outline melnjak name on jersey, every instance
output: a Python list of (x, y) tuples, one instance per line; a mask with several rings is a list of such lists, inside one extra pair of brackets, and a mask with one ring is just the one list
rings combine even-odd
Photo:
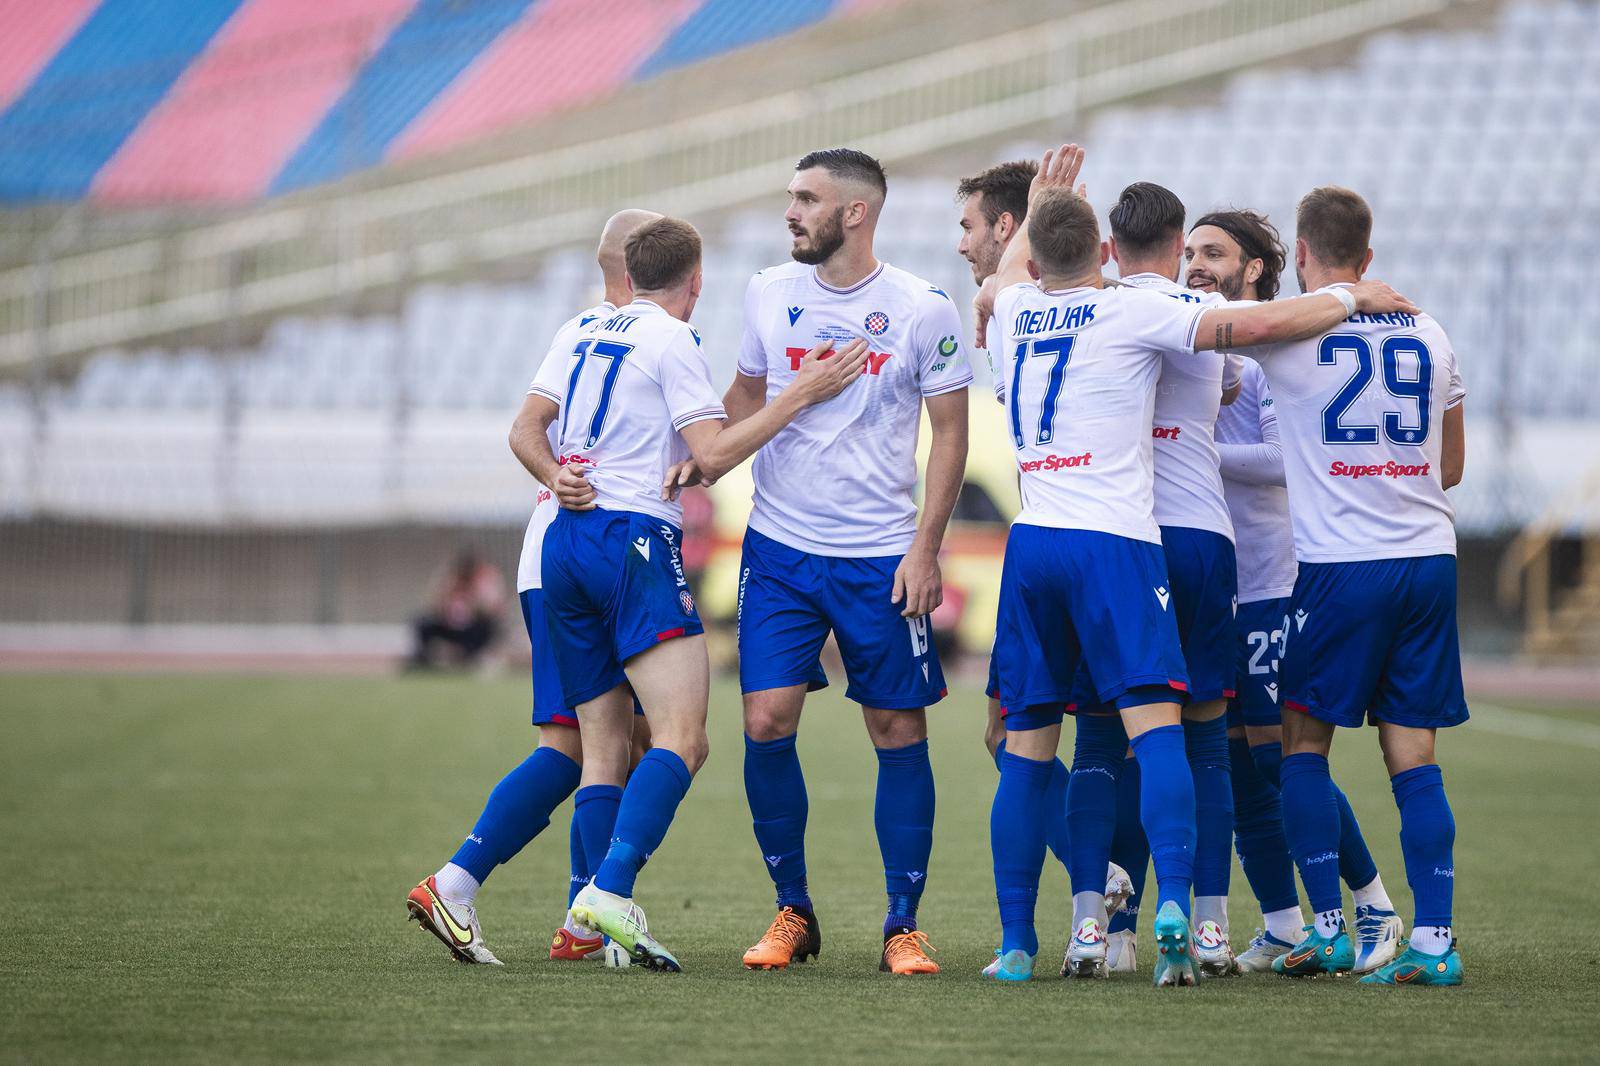
[(1050, 333), (1080, 328), (1094, 321), (1096, 305), (1091, 303), (1066, 307), (1055, 304), (1046, 309), (1018, 311), (1011, 333), (1016, 337), (1033, 334)]

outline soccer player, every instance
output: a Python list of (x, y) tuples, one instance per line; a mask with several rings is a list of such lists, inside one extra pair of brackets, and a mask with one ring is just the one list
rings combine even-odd
[[(634, 229), (623, 248), (632, 301), (594, 324), (564, 361), (547, 361), (535, 382), (532, 468), (563, 504), (545, 536), (542, 564), (546, 620), (566, 699), (576, 707), (584, 753), (582, 784), (624, 786), (605, 858), (571, 904), (570, 919), (607, 935), (637, 962), (653, 970), (678, 971), (679, 961), (652, 936), (632, 896), (638, 872), (661, 842), (708, 749), (705, 730), (710, 672), (701, 625), (680, 563), (681, 506), (664, 485), (668, 467), (690, 456), (713, 479), (744, 460), (807, 406), (831, 398), (861, 376), (867, 345), (856, 340), (823, 363), (830, 341), (803, 352), (789, 388), (735, 428), (727, 429), (698, 335), (687, 323), (701, 289), (701, 241), (693, 226), (678, 219), (660, 218)], [(634, 693), (651, 727), (653, 747), (627, 776)], [(559, 417), (557, 459), (542, 431)]]
[[(1007, 745), (991, 817), (991, 838), (1003, 934), (999, 980), (1030, 979), (1038, 946), (1033, 917), (1044, 847), (1044, 797), (1066, 707), (1082, 665), (1094, 679), (1099, 704), (1114, 704), (1121, 720), (1120, 744), (1101, 746), (1103, 758), (1084, 772), (1116, 776), (1129, 740), (1141, 767), (1141, 812), (1155, 864), (1160, 907), (1155, 920), (1157, 986), (1196, 983), (1188, 916), (1195, 844), (1194, 787), (1180, 723), (1180, 701), (1188, 680), (1171, 610), (1171, 590), (1153, 511), (1152, 426), (1156, 385), (1164, 352), (1191, 353), (1307, 336), (1358, 310), (1406, 310), (1412, 306), (1379, 283), (1291, 304), (1210, 309), (1130, 286), (1107, 289), (1100, 272), (1104, 258), (1094, 211), (1065, 178), (1081, 164), (1081, 149), (1066, 145), (1045, 155), (1030, 198), (1028, 225), (1004, 255), (994, 306), (1001, 366), (1007, 375), (1010, 426), (1022, 476), (1023, 507), (1008, 538), (997, 624), (997, 676), (1006, 713)], [(1073, 889), (1098, 889), (1109, 846), (1109, 825), (1082, 833), (1073, 825), (1073, 873), (1081, 872), (1080, 848), (1097, 848), (1101, 865), (1088, 886), (1075, 876)]]
[[(963, 234), (956, 251), (969, 262), (976, 284), (981, 285), (996, 272), (1005, 249), (1025, 222), (1030, 185), (1039, 166), (1034, 160), (1020, 160), (998, 164), (957, 184), (957, 201), (963, 206), (959, 224)], [(1053, 763), (1046, 801), (1046, 841), (1059, 862), (1070, 871), (1069, 835), (1066, 818), (1066, 796), (1069, 774), (1067, 766), (1058, 757)], [(990, 676), (986, 689), (988, 714), (984, 742), (998, 769), (1004, 752), (1005, 730), (991, 656)], [(1109, 911), (1121, 918), (1124, 907), (1131, 907), (1136, 888), (1128, 873), (1114, 861), (1109, 864), (1105, 894)], [(1005, 404), (1004, 377), (996, 372), (991, 355), (990, 368), (996, 400)]]
[[(537, 749), (498, 783), (469, 834), (451, 860), (413, 889), (407, 899), (408, 914), (441, 940), (458, 961), (499, 965), (484, 941), (474, 905), (478, 889), (497, 865), (508, 861), (549, 824), (550, 815), (578, 786), (582, 757), (577, 718), (562, 690), (544, 620), (539, 555), (546, 530), (558, 509), (552, 492), (542, 488), (527, 528), (517, 574), (517, 589), (532, 651), (533, 723), (540, 730)], [(556, 333), (545, 359), (565, 362), (582, 332), (629, 299), (622, 251), (625, 239), (636, 226), (661, 216), (632, 208), (611, 216), (603, 230), (597, 253), (606, 299), (565, 322)], [(578, 791), (570, 833), (571, 871), (567, 906), (598, 865), (610, 836), (620, 790), (608, 785)], [(550, 958), (568, 960), (598, 958), (603, 946), (598, 932), (573, 925), (569, 918), (553, 937)], [(532, 389), (510, 432), (511, 450), (527, 463), (529, 434), (544, 435), (544, 427), (533, 428), (533, 412), (541, 403)], [(595, 862), (588, 862), (583, 843), (585, 826)]]
[[(1408, 950), (1362, 979), (1363, 983), (1457, 985), (1463, 968), (1452, 938), (1454, 821), (1435, 754), (1435, 731), (1467, 720), (1456, 624), (1456, 567), (1453, 513), (1444, 491), (1459, 482), (1464, 464), (1464, 388), (1450, 341), (1436, 322), (1420, 312), (1357, 314), (1313, 336), (1259, 352), (1281, 428), (1298, 573), (1290, 602), (1279, 676), (1285, 754), (1280, 771), (1284, 827), (1316, 919), (1295, 949), (1273, 960), (1274, 971), (1293, 975), (1353, 969), (1356, 955), (1346, 930), (1340, 889), (1341, 819), (1327, 760), (1335, 728), (1375, 724), (1401, 822), (1401, 846), (1416, 907)], [(1362, 197), (1347, 189), (1325, 186), (1308, 193), (1298, 204), (1295, 267), (1305, 299), (1352, 290), (1370, 263), (1371, 212)]]
[[(1224, 490), (1235, 529), (1238, 559), (1237, 694), (1229, 703), (1228, 728), (1237, 851), (1263, 915), (1263, 926), (1237, 960), (1244, 971), (1263, 972), (1300, 939), (1303, 920), (1283, 826), (1278, 784), (1282, 730), (1278, 699), (1278, 653), (1296, 569), (1276, 411), (1258, 362), (1246, 361), (1240, 398), (1218, 414), (1216, 433)], [(1186, 246), (1187, 286), (1197, 291), (1220, 293), (1230, 300), (1271, 300), (1276, 296), (1286, 257), (1276, 231), (1264, 216), (1247, 210), (1227, 210), (1204, 215), (1191, 230)], [(1377, 968), (1393, 959), (1402, 927), (1346, 798), (1335, 788), (1341, 816), (1340, 871), (1357, 903), (1356, 973)]]
[[(1241, 363), (1237, 356), (1168, 352), (1163, 358), (1153, 409), (1154, 508), (1171, 588), (1171, 606), (1188, 675), (1187, 703), (1182, 712), (1182, 729), (1196, 796), (1194, 954), (1202, 974), (1215, 977), (1237, 972), (1228, 940), (1226, 900), (1232, 861), (1233, 810), (1225, 722), (1226, 700), (1234, 694), (1233, 608), (1236, 590), (1233, 531), (1224, 499), (1213, 432), (1224, 389), (1236, 386)], [(1171, 191), (1147, 181), (1125, 187), (1110, 214), (1110, 254), (1118, 263), (1122, 284), (1211, 307), (1225, 302), (1221, 296), (1202, 296), (1178, 285), (1184, 246), (1185, 206)], [(1119, 924), (1116, 958), (1111, 958), (1105, 921), (1094, 898), (1087, 896), (1075, 904), (1074, 931), (1067, 969), (1091, 975), (1108, 967), (1132, 971), (1135, 911)], [(1117, 719), (1108, 707), (1093, 717), (1083, 712), (1095, 703), (1093, 679), (1081, 676), (1075, 765), (1129, 771)], [(1137, 804), (1137, 792), (1118, 789), (1119, 779), (1109, 773), (1077, 776), (1069, 794), (1072, 823), (1100, 832), (1119, 821), (1118, 803)], [(1138, 852), (1126, 857), (1113, 852), (1112, 858), (1127, 865), (1142, 889), (1146, 848), (1137, 840)], [(1138, 820), (1130, 811), (1119, 818), (1129, 826)]]
[[(967, 387), (972, 377), (957, 310), (943, 290), (875, 258), (872, 241), (887, 189), (881, 164), (861, 151), (835, 147), (801, 158), (788, 188), (792, 263), (761, 271), (749, 282), (738, 371), (724, 401), (734, 425), (773, 401), (790, 380), (806, 348), (864, 332), (871, 349), (861, 386), (802, 415), (761, 450), (754, 464), (754, 500), (741, 562), (738, 641), (746, 739), (745, 786), (761, 855), (776, 888), (778, 913), (763, 937), (743, 955), (746, 967), (772, 969), (819, 954), (820, 928), (807, 885), (804, 846), (808, 799), (795, 742), (806, 693), (828, 684), (818, 656), (830, 630), (838, 643), (848, 681), (846, 697), (859, 704), (879, 764), (874, 817), (888, 894), (880, 968), (895, 974), (937, 973), (916, 919), (931, 852), (935, 793), (927, 741), (925, 708), (946, 694), (927, 615), (941, 602), (939, 547), (962, 481), (967, 445)], [(920, 522), (915, 501), (917, 436), (924, 404), (933, 430)]]

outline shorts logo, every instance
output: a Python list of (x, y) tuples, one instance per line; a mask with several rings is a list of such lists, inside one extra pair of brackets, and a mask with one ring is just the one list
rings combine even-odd
[(681, 605), (683, 610), (686, 615), (693, 615), (695, 608), (695, 604), (692, 595), (686, 590), (680, 590), (679, 596)]
[(1278, 698), (1278, 686), (1274, 683), (1268, 682), (1264, 688), (1271, 701), (1276, 705)]
[(787, 310), (789, 321), (791, 326), (795, 325), (799, 317), (803, 314), (804, 308), (799, 306), (790, 306)]
[(1302, 631), (1309, 617), (1308, 612), (1302, 609), (1295, 612), (1296, 631)]
[(875, 311), (866, 316), (863, 324), (866, 331), (873, 336), (880, 336), (886, 332), (890, 325), (890, 321), (887, 315), (880, 311)]
[(1170, 592), (1165, 586), (1154, 588), (1154, 592), (1160, 604), (1163, 611), (1167, 611), (1170, 598)]
[(642, 536), (634, 540), (633, 545), (642, 557), (647, 561), (650, 559), (650, 545), (647, 537)]
[(924, 662), (922, 665), (922, 671), (924, 675), (925, 683), (930, 680), (930, 669), (928, 663)]

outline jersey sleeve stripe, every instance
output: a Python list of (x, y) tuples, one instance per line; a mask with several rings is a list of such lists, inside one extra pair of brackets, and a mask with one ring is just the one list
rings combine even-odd
[(687, 426), (696, 422), (712, 419), (726, 419), (725, 409), (720, 406), (716, 407), (706, 407), (679, 417), (673, 421), (674, 428), (680, 431)]
[(925, 397), (940, 395), (968, 387), (974, 380), (973, 375), (969, 372), (962, 378), (953, 382), (947, 383), (932, 389), (923, 389), (921, 394)]
[(1202, 306), (1196, 310), (1186, 331), (1186, 338), (1185, 342), (1187, 350), (1191, 352), (1195, 350), (1195, 344), (1200, 320), (1209, 308)]
[(548, 399), (555, 403), (559, 406), (562, 402), (561, 396), (535, 383), (528, 389), (528, 394), (532, 395), (536, 394)]

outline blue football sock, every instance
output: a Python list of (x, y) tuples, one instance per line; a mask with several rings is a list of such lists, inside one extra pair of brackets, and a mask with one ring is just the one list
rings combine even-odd
[(663, 841), (677, 809), (688, 790), (692, 777), (682, 759), (674, 752), (661, 748), (654, 748), (645, 754), (629, 779), (618, 810), (612, 844), (593, 880), (598, 889), (631, 898), (637, 873)]
[(1415, 908), (1413, 928), (1431, 926), (1447, 927), (1452, 925), (1455, 822), (1446, 795), (1439, 765), (1429, 764), (1404, 771), (1391, 778), (1391, 786), (1400, 815), (1400, 838), (1409, 884), (1413, 892)]
[(779, 907), (788, 906), (809, 910), (812, 904), (807, 889), (804, 841), (808, 815), (808, 796), (796, 748), (797, 735), (792, 735), (764, 742), (745, 737), (744, 779), (747, 800), (752, 814), (754, 832), (767, 870), (777, 889)]
[(1067, 819), (1067, 791), (1070, 773), (1066, 765), (1058, 758), (1052, 762), (1052, 773), (1047, 793), (1046, 808), (1046, 842), (1052, 854), (1070, 872), (1070, 834)]
[(1045, 850), (1045, 800), (1052, 768), (1049, 762), (1031, 760), (1007, 753), (1001, 759), (1000, 776), (991, 813), (991, 843), (997, 898), (1002, 926), (1002, 951), (1021, 950), (1034, 955), (1039, 950), (1034, 924), (1034, 913)]
[(614, 830), (623, 789), (620, 785), (601, 784), (582, 787), (575, 793), (573, 819), (580, 838), (585, 864), (582, 876), (583, 885), (591, 880), (606, 856)]
[(924, 888), (932, 845), (935, 804), (935, 789), (929, 754), (927, 739), (895, 749), (876, 748), (879, 766), (873, 819), (884, 865), (888, 904), (885, 921), (885, 935), (916, 928), (916, 909)]
[(570, 868), (568, 901), (569, 907), (582, 887), (589, 882), (589, 870), (582, 842), (582, 836), (575, 810), (569, 829), (569, 862)]
[(1250, 757), (1263, 779), (1275, 790), (1281, 790), (1281, 766), (1283, 759), (1281, 743), (1273, 742), (1250, 747)]
[(1135, 931), (1149, 864), (1149, 847), (1141, 820), (1139, 800), (1142, 782), (1137, 759), (1130, 756), (1124, 758), (1118, 788), (1116, 825), (1112, 841), (1111, 860), (1126, 870), (1134, 889), (1124, 910), (1110, 916), (1108, 932)]
[(1118, 780), (1123, 765), (1128, 740), (1118, 715), (1076, 715), (1073, 766), (1067, 788), (1068, 822), (1072, 845), (1069, 870), (1073, 894), (1104, 891), (1117, 816)]
[(481, 883), (497, 865), (508, 861), (549, 824), (550, 815), (576, 788), (581, 772), (579, 764), (554, 748), (540, 747), (506, 775), (493, 789), (471, 832), (450, 861), (465, 870)]
[(1284, 833), (1279, 791), (1261, 774), (1246, 738), (1230, 739), (1230, 770), (1234, 804), (1236, 846), (1241, 866), (1264, 915), (1299, 905), (1293, 862)]
[(1304, 884), (1309, 902), (1314, 911), (1321, 913), (1342, 909), (1338, 862), (1340, 819), (1327, 757), (1306, 751), (1285, 757), (1280, 769), (1281, 797), (1285, 835)]
[(1183, 730), (1178, 724), (1150, 730), (1133, 739), (1131, 744), (1141, 768), (1141, 817), (1150, 848), (1157, 881), (1158, 908), (1169, 902), (1176, 902), (1187, 917), (1190, 912), (1193, 883), (1196, 833), (1194, 780), (1186, 757)]
[(1378, 876), (1378, 871), (1348, 799), (1334, 782), (1334, 798), (1340, 814), (1340, 874), (1345, 883), (1353, 889), (1364, 887)]
[(1229, 892), (1233, 854), (1234, 811), (1226, 717), (1221, 716), (1205, 722), (1184, 720), (1182, 724), (1187, 756), (1194, 782), (1196, 830), (1194, 870), (1194, 892), (1196, 896), (1226, 897)]

